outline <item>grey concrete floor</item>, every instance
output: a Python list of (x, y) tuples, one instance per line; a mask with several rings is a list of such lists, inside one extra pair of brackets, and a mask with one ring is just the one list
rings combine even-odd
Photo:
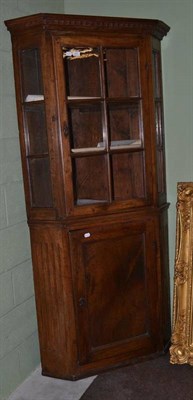
[(51, 378), (45, 377), (41, 375), (41, 370), (42, 369), (38, 368), (23, 382), (9, 398), (8, 400), (79, 400), (80, 398), (86, 390), (96, 377), (91, 377), (72, 382), (68, 381)]

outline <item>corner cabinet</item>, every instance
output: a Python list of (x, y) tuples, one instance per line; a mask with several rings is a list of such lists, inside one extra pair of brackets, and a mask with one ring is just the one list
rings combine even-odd
[(12, 38), (16, 93), (26, 205), (30, 231), (42, 368), (44, 375), (67, 379), (73, 379), (97, 373), (108, 368), (123, 365), (143, 357), (163, 352), (170, 338), (170, 321), (167, 232), (167, 211), (165, 171), (160, 41), (169, 30), (167, 25), (157, 20), (49, 14), (37, 14), (5, 22)]

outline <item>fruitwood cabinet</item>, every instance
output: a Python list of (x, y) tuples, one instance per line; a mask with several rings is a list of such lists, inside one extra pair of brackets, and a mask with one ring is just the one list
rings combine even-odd
[(41, 357), (43, 374), (59, 378), (74, 379), (127, 363), (142, 357), (163, 352), (170, 337), (170, 324), (167, 225), (167, 210), (165, 172), (162, 87), (161, 78), (161, 58), (160, 41), (170, 28), (158, 20), (49, 14), (37, 14), (5, 22), (12, 36), (15, 83), (27, 214), (30, 232)]

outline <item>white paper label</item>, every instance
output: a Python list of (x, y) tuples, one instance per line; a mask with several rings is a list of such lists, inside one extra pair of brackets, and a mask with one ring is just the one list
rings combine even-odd
[(91, 236), (92, 235), (88, 232), (84, 234), (84, 237), (87, 238)]
[(74, 51), (73, 51), (72, 55), (75, 57), (79, 57), (80, 55), (80, 51), (76, 50)]

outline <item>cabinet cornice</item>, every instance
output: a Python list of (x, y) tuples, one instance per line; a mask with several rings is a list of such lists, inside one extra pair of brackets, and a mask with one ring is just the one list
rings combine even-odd
[(35, 29), (55, 31), (55, 30), (63, 32), (70, 31), (79, 31), (83, 32), (87, 31), (91, 32), (96, 31), (97, 33), (106, 31), (107, 32), (115, 32), (133, 34), (140, 34), (151, 35), (161, 40), (165, 36), (166, 36), (170, 29), (168, 25), (161, 21), (153, 19), (145, 19), (114, 17), (109, 17), (77, 15), (71, 15), (39, 13), (34, 15), (19, 18), (16, 20), (7, 20), (5, 23), (9, 31), (13, 33), (16, 32), (22, 34), (24, 29), (34, 30)]

